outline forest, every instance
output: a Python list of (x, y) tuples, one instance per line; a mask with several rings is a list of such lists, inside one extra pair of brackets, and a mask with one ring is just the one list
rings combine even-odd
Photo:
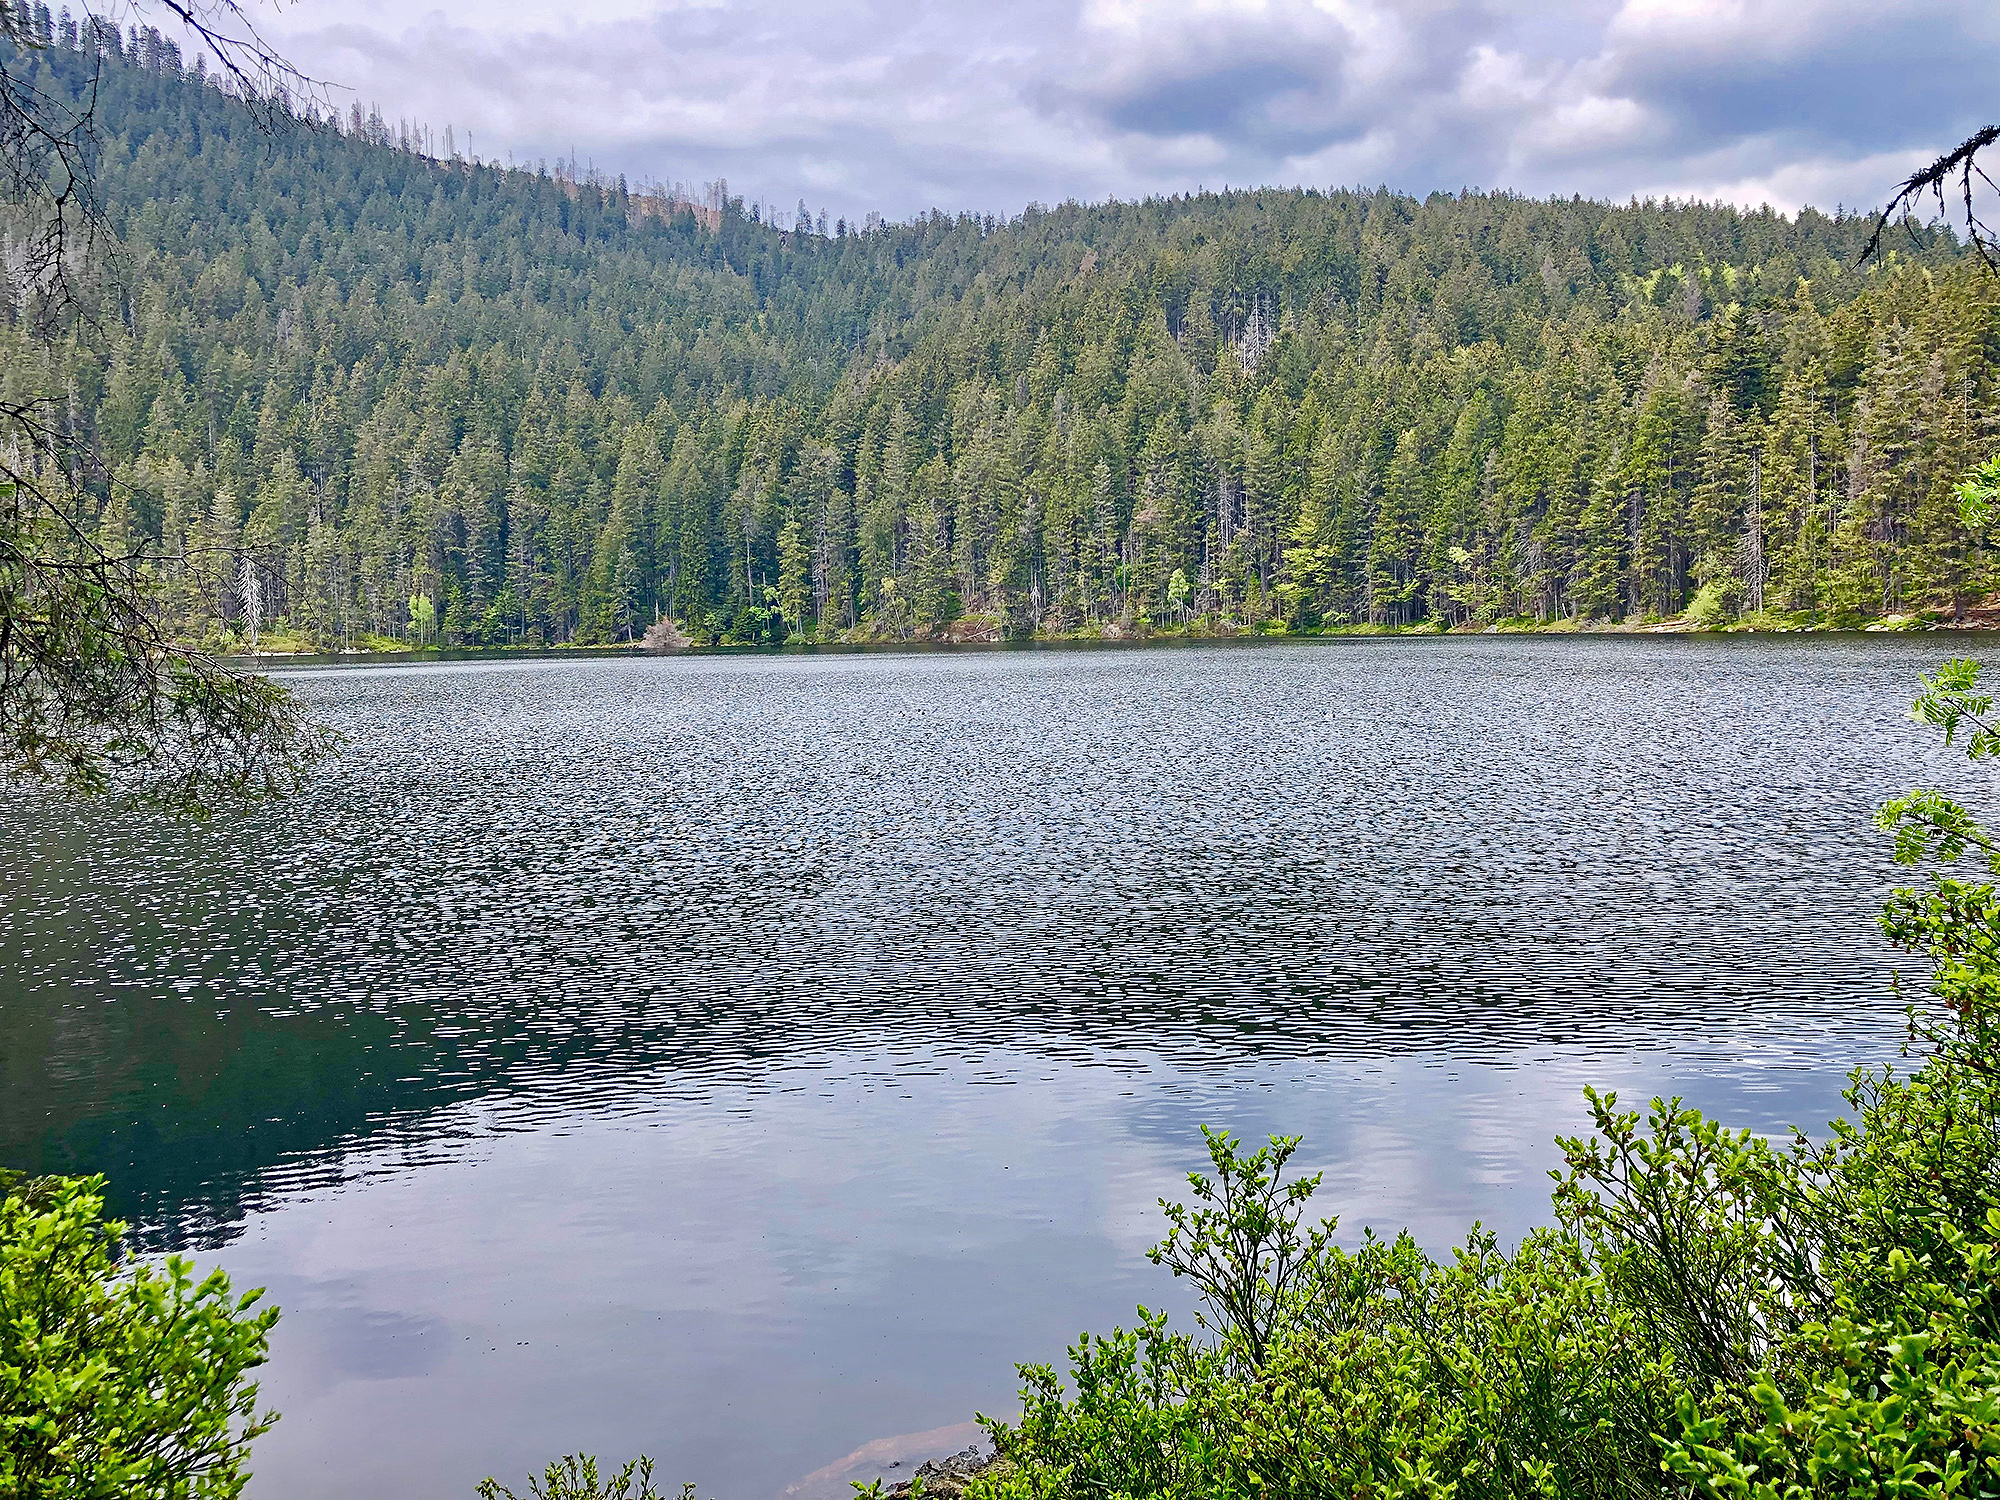
[(72, 336), (38, 340), (13, 260), (0, 260), (0, 399), (50, 399), (65, 438), (44, 460), (106, 550), (142, 559), (177, 635), (218, 648), (622, 643), (664, 620), (692, 642), (1025, 638), (1033, 635), (1743, 622), (1765, 627), (1961, 618), (1997, 586), (1995, 554), (1952, 498), (1957, 477), (1992, 451), (2000, 421), (2000, 290), (1945, 230), (1904, 225), (1863, 265), (1872, 216), (1667, 202), (1539, 201), (1500, 191), (1252, 190), (851, 225), (628, 182), (566, 163), (485, 163), (376, 112), (256, 111), (155, 31), (86, 30), (39, 7), (35, 81), (50, 92), (96, 91), (103, 212), (120, 245)]

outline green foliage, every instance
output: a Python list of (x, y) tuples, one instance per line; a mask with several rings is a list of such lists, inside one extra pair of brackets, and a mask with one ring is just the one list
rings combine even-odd
[[(883, 1479), (878, 1477), (869, 1481), (849, 1481), (857, 1500), (883, 1500)], [(924, 1475), (920, 1471), (909, 1483), (906, 1500), (922, 1500), (928, 1488)]]
[(262, 1292), (235, 1295), (219, 1270), (197, 1283), (187, 1260), (173, 1255), (158, 1267), (116, 1259), (124, 1224), (105, 1220), (102, 1178), (26, 1180), (0, 1174), (0, 1495), (23, 1500), (215, 1500), (241, 1493), (249, 1445), (276, 1417), (256, 1410), (257, 1388), (245, 1375), (264, 1362), (276, 1310), (255, 1308)]
[[(530, 1477), (525, 1497), (487, 1477), (475, 1489), (481, 1500), (667, 1500), (653, 1485), (653, 1461), (645, 1455), (631, 1461), (615, 1474), (601, 1477), (595, 1456), (577, 1454), (550, 1463), (541, 1478)], [(694, 1500), (696, 1486), (684, 1484), (678, 1500)]]
[(1252, 1365), (1261, 1364), (1275, 1323), (1298, 1282), (1322, 1252), (1334, 1225), (1301, 1232), (1301, 1207), (1320, 1185), (1320, 1174), (1283, 1182), (1284, 1169), (1300, 1142), (1299, 1137), (1277, 1137), (1245, 1157), (1230, 1134), (1203, 1129), (1215, 1177), (1192, 1173), (1188, 1180), (1198, 1207), (1161, 1202), (1170, 1227), (1166, 1239), (1149, 1251), (1149, 1259), (1195, 1281), (1208, 1308), (1203, 1324), (1222, 1330)]
[(2000, 455), (1995, 455), (1958, 483), (1954, 490), (1966, 526), (1976, 534), (1985, 535), (1993, 524), (1996, 508), (2000, 506)]
[[(1822, 1139), (1767, 1140), (1657, 1099), (1645, 1119), (1590, 1091), (1593, 1134), (1563, 1141), (1552, 1225), (1507, 1252), (1478, 1227), (1447, 1259), (1432, 1258), (1405, 1235), (1345, 1250), (1303, 1220), (1317, 1177), (1280, 1181), (1298, 1142), (1284, 1137), (1247, 1156), (1225, 1135), (1207, 1135), (1215, 1176), (1194, 1175), (1195, 1207), (1167, 1206), (1170, 1232), (1153, 1259), (1195, 1279), (1209, 1311), (1193, 1335), (1142, 1309), (1134, 1331), (1084, 1337), (1070, 1351), (1069, 1386), (1048, 1366), (1024, 1366), (1020, 1423), (987, 1423), (1011, 1470), (974, 1486), (982, 1500), (1194, 1496), (1711, 1497), (1721, 1500), (2000, 1495), (2000, 894), (1949, 874), (1951, 860), (1994, 844), (1963, 807), (1933, 792), (1890, 801), (1878, 815), (1905, 865), (1938, 860), (1925, 886), (1897, 891), (1884, 910), (1884, 930), (1931, 965), (1928, 999), (1910, 1011), (1917, 1068), (1857, 1071), (1846, 1096), (1851, 1112)], [(1973, 664), (1955, 661), (1926, 679), (1914, 713), (1981, 760), (1996, 749)]]
[(426, 594), (413, 594), (408, 601), (408, 615), (412, 636), (418, 645), (428, 644), (436, 635), (438, 619), (435, 605)]
[(1726, 616), (1726, 602), (1724, 585), (1718, 581), (1712, 580), (1701, 585), (1688, 606), (1686, 617), (1690, 622), (1703, 629), (1713, 629), (1725, 622)]
[[(2000, 897), (1991, 883), (1966, 881), (1938, 872), (1925, 890), (1900, 889), (1885, 909), (1884, 929), (1902, 946), (1931, 956), (1933, 991), (1955, 1016), (1963, 1034), (1955, 1039), (1955, 1052), (1962, 1060), (1988, 1055), (1989, 1044), (2000, 1043), (1993, 1030), (2000, 1012)], [(1963, 804), (1935, 790), (1917, 790), (1886, 802), (1876, 815), (1878, 825), (1895, 836), (1894, 858), (1902, 865), (1916, 865), (1929, 858), (1950, 866), (1971, 850), (1982, 854), (1990, 873), (2000, 874), (2000, 849)], [(2000, 754), (2000, 729), (1991, 721), (1992, 698), (1978, 690), (1979, 666), (1969, 660), (1953, 660), (1925, 679), (1912, 716), (1943, 731), (1947, 744), (1962, 736), (1968, 758), (1978, 761)]]
[(1946, 663), (1938, 672), (1923, 679), (1923, 690), (1913, 704), (1913, 716), (1918, 722), (1942, 728), (1947, 746), (1953, 743), (1961, 727), (1970, 729), (1966, 752), (1975, 762), (2000, 752), (2000, 733), (1988, 722), (1992, 708), (1992, 697), (1977, 692), (1978, 663), (1956, 658)]
[(1848, 1313), (1802, 1329), (1823, 1372), (1804, 1394), (1789, 1401), (1772, 1376), (1758, 1375), (1750, 1390), (1760, 1422), (1737, 1423), (1683, 1395), (1677, 1413), (1680, 1432), (1663, 1447), (1663, 1466), (1702, 1495), (1733, 1500), (1780, 1500), (1815, 1495), (1930, 1496), (2000, 1494), (2000, 1345), (1993, 1338), (1994, 1289), (2000, 1282), (2000, 1209), (1976, 1238), (1948, 1228), (1939, 1252), (1919, 1257), (1893, 1250), (1885, 1268), (1899, 1291), (1896, 1316), (1880, 1321), (1858, 1321)]

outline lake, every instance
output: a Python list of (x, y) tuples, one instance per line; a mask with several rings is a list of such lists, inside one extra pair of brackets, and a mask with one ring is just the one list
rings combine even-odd
[(1913, 783), (1977, 789), (1984, 777), (1907, 720), (1916, 675), (1963, 646), (1921, 638), (1478, 637), (926, 654), (493, 661), (291, 669), (280, 675), (352, 740), (336, 765), (297, 802), (190, 826), (19, 802), (0, 814), (0, 1162), (106, 1174), (147, 1250), (192, 1249), (284, 1308), (263, 1392), (286, 1415), (256, 1449), (251, 1499), (466, 1497), (488, 1472), (514, 1483), (558, 1452), (653, 1453), (665, 1479), (725, 1500), (836, 1497), (856, 1478), (963, 1443), (972, 1412), (1011, 1413), (1015, 1360), (1060, 1360), (1066, 1341), (1188, 1296), (1143, 1257), (1210, 1124), (1245, 1134), (1296, 1133), (1348, 1240), (1367, 1223), (1446, 1247), (1477, 1217), (1509, 1238), (1545, 1218), (1552, 1135), (1581, 1127), (1586, 1082), (1638, 1101), (1666, 1091), (1755, 1129), (1823, 1128), (1851, 1065), (1895, 1056), (1902, 1026), (1874, 913), (1894, 874), (1869, 809)]

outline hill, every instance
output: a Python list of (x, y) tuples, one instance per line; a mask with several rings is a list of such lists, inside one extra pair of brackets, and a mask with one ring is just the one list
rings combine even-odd
[(76, 93), (97, 77), (105, 210), (125, 248), (93, 329), (50, 351), (12, 322), (0, 331), (5, 393), (54, 392), (116, 482), (92, 484), (93, 523), (114, 546), (146, 549), (186, 633), (227, 644), (258, 628), (328, 645), (387, 639), (489, 643), (627, 640), (666, 615), (697, 639), (737, 640), (1435, 624), (1805, 614), (1841, 620), (1966, 605), (1992, 588), (1991, 563), (1960, 520), (1949, 486), (1995, 442), (2000, 296), (1943, 235), (1917, 230), (1885, 266), (1856, 269), (1867, 219), (1701, 205), (1281, 189), (1030, 209), (1012, 219), (934, 216), (854, 234), (779, 229), (725, 196), (707, 203), (555, 168), (520, 170), (421, 154), (375, 119), (260, 130), (250, 112), (156, 37), (134, 33), (94, 60), (46, 21), (39, 82)]

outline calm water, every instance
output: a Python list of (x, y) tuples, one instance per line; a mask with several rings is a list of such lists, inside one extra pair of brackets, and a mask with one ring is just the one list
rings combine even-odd
[(287, 680), (354, 742), (302, 802), (193, 828), (17, 806), (0, 814), (0, 1161), (107, 1173), (150, 1248), (194, 1247), (285, 1308), (264, 1392), (287, 1415), (259, 1447), (252, 1497), (464, 1497), (488, 1471), (513, 1480), (560, 1450), (641, 1451), (723, 1500), (837, 1494), (881, 1464), (965, 1441), (949, 1424), (1010, 1408), (1013, 1360), (1060, 1358), (1065, 1340), (1181, 1296), (1144, 1258), (1162, 1196), (1199, 1157), (1198, 1124), (1301, 1133), (1346, 1233), (1407, 1225), (1440, 1248), (1476, 1216), (1512, 1235), (1544, 1217), (1551, 1135), (1579, 1126), (1582, 1083), (1676, 1093), (1758, 1129), (1824, 1122), (1851, 1064), (1893, 1055), (1901, 1029), (1872, 912), (1891, 876), (1867, 810), (1910, 783), (1977, 784), (1905, 718), (1914, 676), (1949, 652), (1932, 641), (1609, 639), (1426, 640), (967, 655), (490, 662), (296, 671)]

